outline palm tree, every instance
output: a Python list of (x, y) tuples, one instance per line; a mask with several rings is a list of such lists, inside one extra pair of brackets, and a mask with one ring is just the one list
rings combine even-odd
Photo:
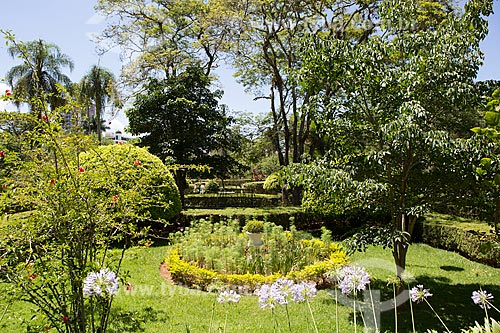
[(116, 81), (114, 75), (108, 70), (95, 64), (86, 75), (81, 79), (81, 95), (89, 101), (95, 104), (95, 123), (97, 126), (98, 141), (101, 142), (102, 132), (102, 116), (105, 106), (110, 102), (115, 106), (121, 106), (116, 87)]
[[(65, 54), (63, 54), (58, 46), (54, 44), (48, 43), (41, 39), (29, 42), (22, 44), (14, 44), (8, 48), (9, 55), (14, 58), (21, 57), (26, 59), (24, 63), (13, 67), (7, 73), (6, 78), (9, 84), (14, 90), (19, 97), (24, 98), (29, 101), (31, 111), (41, 113), (41, 109), (33, 101), (38, 98), (44, 101), (46, 95), (51, 108), (54, 108), (61, 104), (62, 97), (57, 88), (57, 84), (70, 85), (71, 81), (69, 77), (62, 73), (61, 69), (67, 67), (72, 71), (74, 67), (72, 60)], [(19, 106), (19, 101), (16, 106)]]

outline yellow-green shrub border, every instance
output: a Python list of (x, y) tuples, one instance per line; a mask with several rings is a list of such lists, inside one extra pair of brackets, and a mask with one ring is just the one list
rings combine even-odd
[[(282, 276), (281, 274), (275, 274), (266, 276), (259, 274), (226, 274), (198, 267), (181, 259), (178, 249), (174, 248), (169, 251), (167, 258), (163, 261), (168, 265), (172, 279), (177, 283), (196, 288), (206, 290), (209, 285), (215, 283), (222, 283), (227, 284), (233, 287), (242, 287), (250, 291), (255, 289), (260, 285), (272, 283)], [(347, 264), (347, 257), (346, 253), (336, 246), (330, 246), (332, 251), (328, 259), (309, 265), (298, 271), (291, 271), (285, 277), (297, 281), (313, 281), (319, 284), (323, 283), (323, 276), (328, 271), (337, 268), (338, 266)]]

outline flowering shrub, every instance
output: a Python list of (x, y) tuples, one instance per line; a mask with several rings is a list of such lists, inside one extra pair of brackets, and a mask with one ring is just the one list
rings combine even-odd
[[(74, 101), (68, 100), (67, 105), (51, 111), (46, 104), (48, 96), (37, 90), (35, 100), (29, 100), (34, 107), (33, 114), (20, 116), (15, 112), (4, 112), (8, 116), (2, 119), (1, 142), (8, 168), (2, 168), (2, 180), (9, 185), (2, 189), (2, 205), (9, 211), (9, 205), (24, 205), (31, 210), (27, 218), (15, 225), (8, 225), (8, 237), (0, 237), (0, 270), (4, 279), (10, 283), (14, 294), (12, 298), (30, 302), (43, 315), (38, 317), (42, 323), (38, 331), (47, 331), (83, 333), (106, 333), (114, 294), (119, 286), (115, 272), (119, 271), (125, 250), (130, 246), (132, 239), (142, 236), (130, 221), (132, 207), (121, 204), (129, 200), (128, 195), (138, 200), (140, 191), (122, 192), (109, 177), (111, 167), (105, 159), (96, 160), (93, 165), (83, 164), (80, 158), (82, 152), (98, 150), (96, 142), (90, 137), (62, 129), (60, 115), (78, 108)], [(107, 249), (120, 242), (123, 247), (121, 253), (113, 254)], [(10, 34), (6, 34), (9, 42), (22, 50), (25, 45), (16, 42)], [(135, 179), (135, 173), (128, 173), (122, 177)], [(15, 136), (10, 131), (8, 126), (13, 126), (17, 131)], [(113, 200), (113, 195), (119, 195), (119, 200)], [(101, 269), (104, 262), (109, 269)], [(100, 190), (103, 184), (107, 184), (105, 190)], [(99, 167), (102, 173), (94, 172)], [(24, 59), (29, 66), (30, 59)], [(13, 125), (8, 120), (15, 120)]]

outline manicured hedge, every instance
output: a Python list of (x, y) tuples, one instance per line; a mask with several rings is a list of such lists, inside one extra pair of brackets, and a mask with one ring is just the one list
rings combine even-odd
[(492, 229), (483, 223), (475, 223), (472, 221), (441, 214), (432, 214), (420, 222), (414, 235), (416, 241), (421, 241), (435, 247), (457, 252), (466, 257), (474, 261), (480, 262), (495, 267), (500, 267), (500, 242), (496, 241), (495, 235), (490, 230)]
[(273, 189), (265, 189), (264, 187), (265, 181), (255, 181), (251, 182), (243, 183), (242, 186), (245, 189), (254, 193), (265, 194), (275, 194), (280, 191), (277, 191)]
[(281, 205), (281, 198), (277, 196), (263, 196), (245, 193), (219, 193), (212, 195), (188, 195), (185, 197), (186, 207), (191, 208), (213, 208), (236, 207), (275, 207)]

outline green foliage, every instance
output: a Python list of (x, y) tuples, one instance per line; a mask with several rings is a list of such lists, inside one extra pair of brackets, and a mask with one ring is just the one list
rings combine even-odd
[(218, 182), (215, 180), (209, 180), (205, 185), (204, 193), (218, 193), (220, 189)]
[(216, 194), (205, 194), (201, 195), (191, 194), (186, 196), (185, 201), (185, 206), (191, 208), (213, 208), (236, 207), (275, 207), (280, 205), (281, 201), (279, 197), (276, 194), (272, 195), (248, 193), (234, 193), (220, 192)]
[[(26, 331), (52, 330), (69, 333), (103, 333), (107, 331), (113, 298), (117, 290), (120, 268), (124, 253), (134, 238), (140, 237), (137, 226), (130, 221), (130, 217), (137, 214), (130, 202), (140, 202), (144, 200), (133, 171), (113, 178), (111, 166), (103, 159), (97, 160), (86, 170), (81, 161), (82, 152), (99, 150), (92, 138), (76, 133), (68, 133), (61, 128), (62, 119), (60, 115), (79, 107), (69, 98), (60, 103), (65, 107), (56, 108), (54, 96), (45, 88), (54, 80), (41, 75), (54, 74), (59, 79), (64, 79), (55, 69), (49, 66), (48, 72), (38, 73), (40, 57), (31, 58), (31, 44), (18, 43), (11, 34), (4, 33), (12, 53), (19, 55), (24, 60), (25, 72), (32, 72), (30, 91), (26, 90), (26, 94), (32, 95), (30, 101), (34, 115), (30, 118), (19, 116), (9, 116), (0, 123), (8, 129), (2, 135), (0, 145), (7, 148), (8, 168), (2, 166), (1, 181), (9, 184), (4, 190), (1, 199), (7, 199), (17, 203), (28, 203), (31, 210), (27, 218), (2, 228), (0, 240), (0, 270), (2, 279), (10, 285), (8, 293), (11, 300), (17, 299), (32, 303), (35, 315), (26, 324)], [(68, 60), (55, 48), (51, 48), (40, 41), (33, 50), (46, 57), (42, 64), (56, 65), (68, 64)], [(131, 188), (126, 193), (115, 186), (115, 181), (124, 184), (135, 184), (135, 189)], [(106, 282), (103, 276), (93, 281), (87, 277), (99, 273), (107, 273)], [(120, 252), (110, 252), (108, 248), (117, 244), (124, 246)], [(62, 88), (57, 86), (58, 96), (68, 96)]]
[(22, 102), (28, 102), (33, 113), (40, 117), (43, 110), (43, 106), (39, 104), (41, 98), (46, 99), (53, 109), (64, 104), (64, 99), (57, 85), (61, 84), (69, 86), (71, 82), (70, 78), (62, 72), (62, 67), (68, 67), (71, 71), (74, 66), (73, 62), (67, 55), (63, 54), (58, 46), (47, 42), (41, 39), (24, 43), (19, 43), (12, 39), (9, 42), (8, 53), (14, 58), (18, 58), (23, 59), (24, 63), (15, 66), (10, 69), (6, 75), (7, 81), (14, 91), (14, 102), (19, 105)]
[(121, 107), (121, 102), (118, 96), (116, 79), (110, 71), (95, 64), (81, 80), (80, 85), (80, 95), (83, 100), (85, 105), (93, 104), (95, 108), (95, 116), (93, 120), (98, 137), (98, 141), (101, 142), (102, 130), (105, 130), (102, 126), (102, 121), (103, 113), (107, 103), (111, 101), (114, 106)]
[[(100, 146), (96, 149), (80, 154), (80, 162), (86, 171), (102, 178), (95, 190), (106, 193), (110, 196), (118, 196), (118, 200), (130, 208), (131, 215), (129, 219), (145, 220), (166, 221), (177, 215), (181, 209), (179, 194), (172, 175), (159, 158), (149, 153), (146, 149), (126, 144), (117, 144), (113, 145)], [(108, 184), (113, 184), (112, 192)]]
[[(482, 181), (486, 188), (484, 189), (489, 200), (490, 206), (494, 206), (493, 223), (498, 239), (500, 239), (500, 231), (499, 227), (500, 215), (500, 156), (495, 146), (500, 142), (500, 89), (494, 91), (491, 97), (487, 97), (487, 103), (485, 107), (484, 118), (487, 124), (486, 128), (475, 127), (471, 130), (479, 135), (487, 138), (493, 145), (494, 149), (490, 149), (490, 156), (481, 159), (475, 170), (477, 175)], [(486, 143), (486, 147), (491, 146)]]
[(14, 228), (7, 226), (2, 232), (6, 237), (1, 237), (0, 252), (3, 277), (11, 283), (13, 297), (32, 303), (40, 314), (41, 326), (49, 325), (59, 332), (105, 332), (113, 298), (94, 299), (83, 295), (83, 281), (89, 273), (106, 268), (118, 273), (120, 265), (120, 255), (112, 256), (105, 250), (117, 242), (129, 243), (132, 237), (137, 235), (135, 227), (126, 218), (131, 215), (128, 207), (115, 200), (110, 193), (114, 193), (112, 183), (107, 183), (106, 191), (95, 191), (105, 183), (102, 173), (86, 172), (79, 163), (79, 152), (89, 149), (95, 149), (93, 142), (84, 136), (74, 135), (63, 135), (57, 124), (41, 121), (30, 136), (38, 138), (30, 151), (23, 151), (24, 159), (18, 162), (9, 180), (13, 187), (6, 191), (19, 201), (30, 201), (32, 212)]
[(490, 318), (490, 322), (486, 317), (484, 325), (480, 325), (477, 321), (475, 326), (468, 329), (466, 330), (464, 329), (460, 332), (465, 333), (500, 333), (500, 323), (495, 320), (496, 319)]
[(477, 146), (477, 140), (464, 140), (470, 133), (470, 129), (479, 119), (476, 111), (480, 101), (474, 83), (481, 60), (480, 43), (487, 33), (487, 23), (485, 16), (491, 15), (491, 1), (468, 1), (462, 14), (444, 16), (424, 29), (415, 29), (398, 26), (398, 22), (410, 22), (422, 8), (427, 11), (425, 2), (405, 1), (382, 1), (379, 14), (385, 33), (375, 34), (361, 43), (341, 40), (331, 35), (306, 35), (300, 57), (303, 61), (296, 75), (303, 89), (312, 95), (317, 116), (316, 126), (329, 137), (340, 137), (325, 159), (300, 168), (293, 166), (286, 176), (291, 185), (303, 185), (305, 204), (325, 213), (342, 214), (359, 211), (371, 212), (377, 210), (390, 216), (385, 223), (394, 230), (393, 253), (397, 264), (404, 269), (406, 252), (408, 251), (407, 234), (411, 235), (417, 218), (432, 204), (449, 197), (449, 193), (462, 192), (474, 184), (470, 170), (470, 162), (477, 159), (482, 148)]
[(268, 191), (279, 192), (281, 191), (281, 183), (280, 178), (277, 173), (273, 173), (267, 177), (263, 185), (263, 189)]
[(141, 145), (150, 147), (150, 152), (158, 156), (163, 160), (173, 157), (174, 163), (183, 164), (208, 165), (212, 167), (218, 166), (222, 163), (227, 162), (226, 168), (230, 166), (232, 160), (215, 152), (220, 151), (230, 150), (232, 146), (229, 133), (229, 125), (231, 120), (226, 114), (225, 108), (219, 105), (218, 100), (223, 93), (219, 91), (210, 91), (210, 78), (202, 73), (201, 69), (192, 67), (176, 77), (162, 80), (152, 79), (145, 85), (144, 92), (136, 96), (133, 107), (126, 111), (129, 121), (129, 127), (132, 134), (138, 135), (145, 134), (141, 139)]
[(264, 222), (259, 220), (253, 219), (248, 221), (245, 224), (244, 230), (247, 232), (252, 233), (262, 233), (264, 230)]

